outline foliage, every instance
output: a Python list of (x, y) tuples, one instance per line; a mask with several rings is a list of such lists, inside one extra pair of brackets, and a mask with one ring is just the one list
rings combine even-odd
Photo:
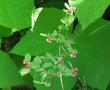
[[(33, 84), (39, 90), (71, 90), (74, 86), (79, 77), (81, 81), (84, 80), (84, 90), (87, 90), (86, 84), (92, 87), (98, 88), (100, 90), (105, 90), (109, 82), (110, 78), (110, 74), (109, 70), (110, 60), (109, 61), (110, 49), (109, 50), (110, 42), (109, 44), (110, 37), (109, 32), (110, 26), (110, 22), (103, 19), (102, 17), (106, 9), (110, 3), (110, 0), (79, 0), (39, 0), (0, 0), (0, 46), (1, 47), (0, 54), (0, 88), (6, 88), (19, 85), (27, 85), (32, 86)], [(19, 32), (20, 38), (19, 36), (16, 42), (15, 32)], [(3, 46), (5, 48), (10, 47), (10, 49), (3, 50)], [(79, 23), (75, 25), (77, 18)], [(5, 42), (11, 44), (4, 44)], [(25, 76), (30, 75), (29, 78)], [(7, 37), (9, 39), (3, 39)], [(24, 30), (24, 32), (21, 31)]]
[(78, 52), (80, 52), (77, 58), (76, 64), (77, 64), (79, 71), (79, 75), (81, 78), (85, 77), (87, 83), (92, 86), (98, 88), (100, 89), (98, 90), (105, 90), (106, 87), (109, 82), (109, 70), (108, 72), (109, 66), (109, 52), (110, 54), (109, 45), (110, 45), (109, 41), (110, 37), (109, 36), (109, 32), (110, 22), (105, 21), (105, 20), (100, 19), (98, 20), (90, 26), (83, 32), (79, 35), (81, 36), (77, 36), (76, 40), (77, 46), (76, 45)]
[(0, 87), (9, 87), (13, 85), (16, 85), (23, 84), (23, 81), (21, 75), (19, 73), (17, 68), (13, 62), (9, 57), (8, 55), (3, 52), (0, 51), (0, 60), (1, 58), (0, 63)]
[(1, 0), (0, 3), (0, 12), (1, 10), (0, 17), (0, 25), (13, 29), (13, 28), (19, 30), (27, 27), (31, 27), (31, 19), (32, 11), (34, 7), (33, 0), (19, 0), (21, 1), (15, 0), (10, 0), (12, 1), (8, 0)]

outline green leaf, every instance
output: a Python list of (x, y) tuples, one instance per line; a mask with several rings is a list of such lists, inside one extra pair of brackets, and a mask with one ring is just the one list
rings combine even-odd
[(74, 7), (80, 5), (80, 3), (81, 3), (85, 0), (68, 0), (68, 1), (70, 5), (70, 6)]
[[(43, 85), (41, 85), (34, 83), (34, 86), (37, 87), (38, 90), (52, 90), (50, 89), (54, 88), (54, 90), (62, 90), (60, 80), (59, 78), (54, 78), (52, 83), (51, 87), (46, 87)], [(71, 90), (74, 85), (76, 81), (76, 78), (72, 77), (64, 77), (63, 80), (63, 82), (65, 90)]]
[(53, 53), (57, 52), (58, 48), (58, 45), (54, 42), (53, 41), (50, 45), (46, 40), (46, 38), (41, 36), (40, 33), (48, 34), (49, 33), (53, 33), (54, 30), (59, 28), (57, 27), (61, 24), (60, 19), (64, 17), (64, 12), (61, 10), (53, 8), (44, 8), (41, 13), (40, 13), (36, 23), (35, 26), (34, 30), (33, 32), (29, 31), (21, 40), (14, 48), (15, 49), (12, 49), (11, 53), (13, 53), (24, 56), (27, 52), (34, 56), (36, 56), (44, 53), (48, 51), (48, 52), (52, 52)]
[[(56, 90), (62, 90), (61, 86), (60, 79), (55, 77), (52, 82), (51, 84), (53, 84), (49, 87), (45, 87), (44, 85), (39, 85), (41, 84), (34, 83), (34, 86), (39, 90), (51, 90), (51, 88), (54, 88)], [(76, 78), (72, 77), (63, 77), (63, 81), (65, 90), (71, 90), (74, 85), (76, 82), (77, 78), (75, 77)], [(35, 81), (40, 79), (39, 75), (37, 75), (39, 74), (33, 71), (31, 71), (31, 73)], [(50, 81), (51, 81), (51, 80), (50, 79)], [(68, 84), (68, 82), (69, 82), (69, 83)]]
[(33, 88), (33, 79), (31, 75), (29, 74), (27, 74), (23, 76), (24, 84), (22, 84), (29, 88)]
[(1, 26), (0, 27), (0, 36), (6, 37), (10, 35), (11, 35), (11, 29)]
[(58, 66), (60, 72), (65, 72), (66, 66), (62, 64), (61, 64), (59, 65)]
[(76, 35), (75, 39), (77, 44), (76, 46), (79, 53), (78, 54), (77, 60), (75, 61), (76, 65), (78, 68), (78, 74), (80, 78), (85, 77), (86, 80), (89, 85), (97, 88), (100, 90), (106, 90), (106, 87), (110, 79), (110, 74), (109, 70), (110, 64), (110, 29), (109, 31), (110, 27), (110, 22), (105, 21), (101, 19), (98, 20), (90, 26), (84, 31), (80, 34)]
[(42, 65), (42, 68), (47, 68), (53, 66), (53, 63), (49, 62), (45, 63)]
[(83, 0), (85, 1), (81, 2), (82, 3), (78, 5), (76, 9), (76, 15), (78, 18), (80, 23), (81, 23), (83, 30), (97, 19), (102, 16), (105, 10), (110, 3), (110, 0), (101, 0), (95, 1), (97, 0), (90, 0), (92, 1), (88, 0)]
[(25, 60), (30, 61), (31, 60), (31, 56), (28, 52), (25, 56)]
[(38, 56), (37, 55), (34, 59), (34, 63), (39, 64), (41, 64), (42, 61), (40, 57)]
[(9, 57), (8, 55), (3, 52), (0, 51), (0, 88), (9, 87), (22, 84), (23, 83), (22, 78), (19, 73), (18, 69), (17, 68), (10, 58)]
[(42, 3), (42, 7), (52, 7), (61, 9), (64, 8), (64, 1), (62, 0), (53, 0), (55, 1), (51, 0), (53, 1), (48, 1), (44, 3)]
[(20, 1), (16, 0), (0, 0), (0, 13), (1, 11), (0, 16), (0, 25), (10, 28), (14, 28), (21, 29), (29, 27), (31, 27), (31, 19), (32, 11), (34, 7), (34, 5), (33, 0), (18, 0)]
[(72, 70), (68, 68), (66, 68), (65, 75), (68, 76), (72, 76)]
[(31, 63), (31, 68), (37, 70), (35, 71), (40, 71), (41, 68), (40, 65), (34, 62)]
[(41, 82), (44, 82), (46, 79), (47, 78), (47, 74), (45, 73), (44, 73), (41, 78)]
[(56, 63), (57, 60), (56, 59), (52, 54), (48, 53), (46, 53), (46, 57), (51, 61), (54, 63)]
[(31, 67), (33, 70), (34, 68), (36, 72), (42, 71), (42, 68), (40, 66), (41, 62), (42, 62), (40, 57), (37, 56), (35, 57), (33, 62), (31, 62)]

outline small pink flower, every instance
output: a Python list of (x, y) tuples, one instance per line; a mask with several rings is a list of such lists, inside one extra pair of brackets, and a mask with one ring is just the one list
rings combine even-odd
[(30, 67), (30, 63), (25, 60), (24, 59), (23, 64), (24, 64), (26, 69), (29, 69)]
[(60, 60), (62, 61), (58, 61), (57, 64), (57, 65), (60, 64), (64, 64), (64, 60)]
[(70, 55), (72, 58), (76, 58), (77, 54), (77, 52), (76, 51), (72, 51), (71, 53), (70, 51)]
[(72, 76), (74, 77), (78, 75), (77, 73), (78, 69), (77, 68), (73, 68), (72, 71)]
[(25, 68), (28, 69), (30, 68), (30, 64), (28, 62), (26, 65), (25, 63)]
[(52, 39), (53, 40), (51, 36), (48, 36), (46, 40), (48, 43), (52, 43)]
[(71, 7), (68, 9), (68, 13), (72, 13), (75, 12), (76, 8)]
[(68, 13), (72, 13), (75, 12), (76, 8), (77, 7), (73, 7), (69, 6), (69, 4), (68, 3), (64, 3), (65, 7), (68, 9)]

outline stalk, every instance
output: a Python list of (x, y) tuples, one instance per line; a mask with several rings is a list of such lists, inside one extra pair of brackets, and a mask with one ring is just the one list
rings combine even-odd
[[(63, 90), (64, 90), (64, 86), (62, 76), (62, 72), (60, 72), (60, 81), (62, 89)], [(59, 57), (61, 57), (61, 43), (59, 42), (59, 51), (58, 54), (59, 52)], [(59, 32), (59, 39), (60, 41), (60, 30)]]
[(60, 81), (62, 89), (63, 90), (64, 90), (64, 86), (62, 77), (62, 73), (60, 73)]

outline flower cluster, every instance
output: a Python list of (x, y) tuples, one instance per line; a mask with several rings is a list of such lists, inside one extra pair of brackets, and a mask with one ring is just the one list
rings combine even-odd
[[(55, 54), (57, 55), (53, 55), (51, 51), (51, 54), (50, 52), (46, 52), (45, 55), (37, 56), (33, 58), (35, 59), (31, 60), (31, 56), (30, 54), (26, 54), (23, 64), (24, 64), (26, 69), (30, 69), (31, 71), (31, 69), (35, 71), (35, 73), (38, 73), (40, 78), (40, 80), (34, 80), (34, 83), (41, 84), (42, 84), (48, 87), (49, 86), (51, 85), (51, 80), (53, 77), (57, 77), (60, 78), (61, 83), (62, 87), (63, 88), (64, 88), (63, 86), (62, 77), (67, 76), (71, 76), (75, 77), (79, 74), (77, 73), (78, 69), (73, 67), (72, 63), (77, 57), (77, 50), (73, 48), (74, 44), (73, 38), (72, 40), (70, 37), (65, 37), (65, 35), (63, 35), (63, 32), (65, 32), (65, 30), (69, 30), (69, 28), (73, 22), (75, 17), (73, 14), (75, 12), (76, 8), (77, 7), (71, 7), (66, 3), (65, 2), (65, 6), (67, 9), (63, 11), (67, 14), (66, 15), (63, 19), (61, 19), (62, 24), (58, 26), (58, 30), (54, 30), (53, 33), (40, 33), (40, 36), (44, 37), (44, 38), (46, 42), (47, 43), (52, 44), (53, 42), (57, 43), (58, 47), (59, 47), (58, 49), (58, 53)], [(71, 59), (68, 59), (69, 58)]]

